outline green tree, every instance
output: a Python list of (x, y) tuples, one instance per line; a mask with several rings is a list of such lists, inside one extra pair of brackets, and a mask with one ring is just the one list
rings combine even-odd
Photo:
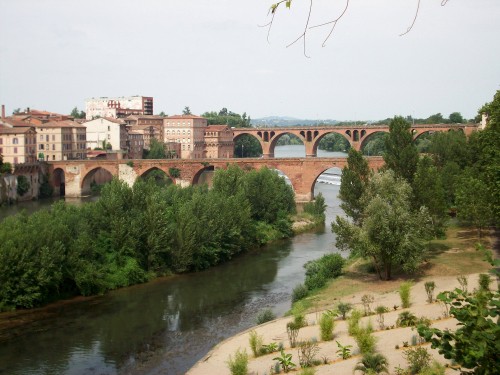
[(385, 148), (384, 159), (387, 168), (394, 170), (396, 176), (404, 178), (407, 181), (411, 183), (413, 179), (417, 166), (419, 155), (416, 147), (413, 143), (413, 137), (410, 130), (410, 124), (401, 117), (396, 117), (389, 123), (389, 134), (385, 138)]
[(30, 188), (30, 184), (26, 176), (22, 175), (21, 175), (17, 177), (17, 194), (20, 196), (22, 196), (28, 192)]
[(339, 193), (339, 197), (342, 202), (340, 206), (348, 216), (352, 218), (355, 224), (360, 224), (362, 220), (362, 216), (364, 208), (361, 198), (364, 192), (370, 176), (370, 172), (367, 160), (363, 157), (361, 153), (351, 148), (348, 153), (347, 164), (342, 171), (341, 183)]
[(414, 194), (413, 207), (415, 209), (424, 206), (427, 208), (432, 219), (435, 235), (443, 235), (446, 219), (446, 206), (445, 193), (442, 184), (441, 175), (429, 157), (425, 156), (419, 160), (416, 173), (412, 185)]
[(154, 138), (152, 138), (150, 144), (150, 148), (144, 158), (147, 159), (166, 159), (167, 155), (165, 151), (165, 147), (164, 143), (159, 141)]
[(444, 118), (441, 113), (437, 113), (435, 114), (430, 116), (426, 119), (426, 123), (431, 124), (440, 124), (445, 122)]
[(350, 145), (346, 138), (340, 134), (336, 133), (329, 133), (321, 139), (319, 143), (318, 148), (323, 150), (337, 152), (345, 152), (350, 149)]
[(85, 119), (86, 117), (86, 113), (83, 111), (79, 111), (77, 107), (74, 107), (70, 114), (73, 118), (78, 119)]
[(438, 168), (443, 168), (446, 163), (452, 162), (456, 163), (462, 168), (467, 164), (469, 157), (467, 147), (467, 140), (465, 134), (461, 131), (451, 131), (447, 132), (435, 132), (430, 138), (431, 142), (429, 148), (428, 153), (431, 154), (435, 163)]
[(0, 173), (11, 173), (12, 171), (12, 167), (11, 163), (7, 162), (4, 163), (3, 160), (1, 164), (0, 162)]
[(375, 174), (371, 179), (361, 200), (365, 206), (363, 223), (358, 226), (341, 217), (337, 216), (336, 221), (332, 223), (332, 231), (337, 234), (336, 245), (341, 250), (350, 250), (364, 257), (372, 259), (375, 268), (380, 278), (388, 280), (392, 278), (392, 269), (394, 265), (400, 265), (405, 272), (414, 272), (423, 257), (426, 242), (431, 236), (432, 231), (431, 220), (427, 210), (424, 206), (417, 211), (411, 209), (412, 192), (409, 184), (402, 179), (396, 177), (391, 170)]
[(185, 106), (182, 112), (183, 112), (183, 115), (192, 115), (191, 111), (189, 107), (190, 106)]
[(463, 117), (462, 116), (460, 112), (454, 112), (449, 115), (449, 122), (452, 123), (461, 123), (465, 122)]

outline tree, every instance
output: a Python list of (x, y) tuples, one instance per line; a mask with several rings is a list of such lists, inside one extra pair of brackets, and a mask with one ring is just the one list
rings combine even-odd
[(150, 144), (150, 148), (144, 158), (147, 159), (166, 159), (167, 157), (165, 150), (165, 146), (164, 143), (159, 141), (154, 138), (152, 138)]
[(185, 106), (183, 110), (183, 115), (192, 115), (191, 111), (189, 107), (190, 106)]
[(464, 118), (462, 116), (460, 112), (454, 112), (449, 115), (449, 122), (452, 123), (462, 123), (464, 122)]
[(332, 223), (332, 231), (337, 234), (336, 245), (340, 250), (351, 250), (355, 253), (372, 260), (380, 279), (391, 280), (393, 265), (400, 265), (405, 272), (414, 272), (423, 257), (426, 241), (431, 238), (432, 228), (431, 219), (426, 208), (422, 206), (417, 212), (411, 209), (412, 192), (410, 185), (404, 180), (395, 176), (394, 172), (389, 170), (373, 175), (361, 199), (365, 207), (361, 225), (356, 225), (343, 218), (337, 216), (336, 221)]
[(431, 124), (438, 124), (443, 123), (445, 122), (444, 118), (441, 113), (437, 113), (433, 115), (432, 115), (427, 118), (426, 123)]
[(337, 133), (330, 133), (321, 139), (318, 146), (319, 148), (327, 151), (340, 152), (345, 152), (350, 149), (350, 145), (345, 137)]
[(7, 162), (3, 162), (1, 163), (0, 164), (0, 173), (6, 173), (8, 174), (12, 172), (12, 167), (11, 163)]
[(12, 114), (15, 115), (16, 115), (21, 113), (21, 109), (19, 108), (17, 108), (13, 110)]
[(360, 224), (362, 219), (362, 215), (364, 207), (361, 198), (364, 193), (367, 182), (368, 183), (370, 172), (367, 160), (363, 157), (361, 153), (351, 148), (348, 153), (347, 164), (342, 171), (341, 183), (339, 193), (339, 197), (342, 201), (340, 206), (348, 216), (352, 218), (355, 224)]
[(20, 196), (22, 196), (28, 192), (30, 187), (30, 184), (26, 176), (22, 175), (21, 175), (17, 177), (17, 194)]
[(86, 118), (86, 113), (83, 111), (79, 111), (77, 107), (74, 107), (70, 114), (73, 118), (78, 119), (82, 119)]
[(386, 166), (394, 171), (396, 176), (404, 178), (407, 181), (411, 183), (413, 179), (417, 166), (419, 155), (416, 147), (413, 143), (413, 137), (410, 131), (410, 125), (404, 118), (396, 116), (389, 124), (389, 134), (384, 138), (385, 142), (385, 152), (383, 156)]

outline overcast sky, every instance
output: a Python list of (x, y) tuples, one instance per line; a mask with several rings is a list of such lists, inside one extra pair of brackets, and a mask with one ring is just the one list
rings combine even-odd
[[(310, 58), (304, 57), (302, 42), (286, 48), (302, 31), (306, 21), (308, 0), (294, 0), (291, 10), (282, 9), (277, 15), (267, 43), (267, 29), (258, 26), (268, 22), (268, 9), (273, 0), (0, 0), (0, 103), (4, 103), (9, 114), (16, 108), (28, 107), (68, 114), (74, 106), (84, 110), (84, 99), (92, 97), (141, 95), (154, 97), (155, 113), (179, 114), (186, 105), (196, 114), (224, 108), (240, 113), (245, 112), (255, 118), (270, 116), (288, 116), (313, 119), (376, 120), (400, 114), (424, 117), (439, 112), (446, 116), (455, 110), (472, 119), (482, 104), (491, 100), (500, 86), (500, 0), (450, 0), (443, 8), (440, 0), (421, 0), (421, 9), (413, 29), (407, 36), (399, 36), (411, 23), (418, 0), (353, 0), (325, 47), (320, 46), (330, 29), (326, 28), (309, 29), (306, 49)], [(314, 0), (310, 25), (329, 21), (341, 13), (345, 2), (340, 0)]]

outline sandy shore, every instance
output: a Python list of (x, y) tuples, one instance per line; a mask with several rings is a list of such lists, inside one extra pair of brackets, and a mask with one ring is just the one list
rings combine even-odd
[[(285, 352), (293, 355), (292, 361), (298, 365), (297, 349), (290, 348), (285, 325), (293, 318), (285, 317), (255, 327), (230, 338), (220, 343), (188, 371), (188, 375), (231, 374), (226, 364), (229, 355), (233, 355), (238, 348), (245, 349), (249, 356), (249, 374), (269, 374), (274, 363), (273, 358), (279, 355), (274, 353), (254, 358), (249, 345), (249, 332), (253, 329), (263, 337), (264, 345), (271, 342), (282, 343), (285, 347)], [(394, 305), (402, 305), (397, 291), (379, 294), (369, 293), (375, 296), (375, 301), (372, 305), (372, 311), (377, 306), (382, 305), (388, 307), (391, 311), (385, 314), (385, 326), (395, 326), (398, 315), (403, 311), (410, 311), (418, 317), (425, 316), (433, 321), (432, 326), (440, 329), (456, 327), (456, 322), (453, 318), (443, 318), (444, 309), (438, 302), (428, 303), (424, 285), (426, 281), (434, 281), (436, 285), (434, 297), (440, 292), (453, 289), (460, 286), (455, 276), (443, 277), (425, 277), (414, 284), (411, 290), (411, 308), (393, 310)], [(315, 367), (317, 374), (352, 374), (355, 366), (361, 357), (354, 339), (348, 335), (346, 322), (337, 318), (334, 330), (334, 341), (321, 342), (318, 322), (321, 312), (317, 312), (306, 315), (308, 326), (301, 329), (299, 334), (298, 341), (316, 338), (319, 342), (320, 350), (316, 358), (321, 359), (326, 356), (329, 363)], [(410, 328), (395, 328), (387, 330), (379, 330), (376, 314), (362, 319), (362, 323), (366, 323), (370, 319), (375, 330), (374, 335), (377, 339), (376, 349), (388, 358), (390, 372), (394, 374), (394, 368), (398, 366), (405, 368), (407, 364), (403, 356), (403, 343), (407, 342), (411, 345), (412, 337), (419, 334)], [(341, 360), (336, 353), (338, 349), (336, 341), (344, 345), (352, 345), (353, 358)], [(342, 299), (342, 301), (351, 303), (357, 308), (362, 310), (361, 297), (366, 293), (357, 293)], [(468, 275), (469, 292), (477, 288), (478, 274)], [(443, 364), (447, 361), (428, 345), (430, 344), (425, 344), (434, 358)], [(457, 373), (448, 368), (447, 373)], [(401, 349), (395, 349), (397, 344)], [(330, 309), (336, 307), (332, 305)]]

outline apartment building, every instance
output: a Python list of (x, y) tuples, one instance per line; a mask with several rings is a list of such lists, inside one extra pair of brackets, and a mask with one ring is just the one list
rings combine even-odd
[(128, 159), (142, 159), (144, 146), (144, 140), (142, 131), (136, 131), (129, 129), (128, 132), (128, 138), (127, 142), (128, 152)]
[(205, 131), (207, 127), (207, 119), (199, 116), (189, 115), (176, 115), (163, 118), (163, 142), (167, 144), (173, 142), (180, 144), (180, 158), (187, 159), (200, 158), (204, 158)]
[(39, 160), (51, 161), (55, 161), (77, 159), (82, 159), (86, 158), (86, 127), (71, 120), (63, 121), (51, 121), (35, 127), (36, 131), (37, 149), (37, 156)]
[(24, 163), (31, 163), (36, 161), (36, 132), (34, 127), (26, 126), (10, 126), (5, 124), (0, 124), (0, 153), (3, 157), (3, 162), (7, 162), (13, 165)]
[(126, 126), (126, 122), (122, 119), (108, 118), (99, 118), (82, 123), (86, 128), (86, 140), (87, 148), (92, 150), (96, 148), (108, 149), (116, 151), (128, 149), (127, 142), (128, 138), (128, 134)]
[(143, 135), (144, 148), (149, 150), (150, 148), (151, 139), (155, 139), (162, 142), (163, 136), (163, 116), (147, 115), (132, 115), (125, 118), (124, 119), (130, 131), (130, 130)]
[(91, 98), (85, 100), (86, 114), (86, 119), (91, 120), (100, 117), (122, 118), (131, 115), (153, 115), (153, 97), (135, 96), (129, 96), (127, 97), (109, 97)]
[(232, 158), (234, 154), (234, 149), (233, 132), (228, 126), (224, 125), (211, 125), (206, 127), (204, 135), (204, 154), (203, 154), (205, 158)]

